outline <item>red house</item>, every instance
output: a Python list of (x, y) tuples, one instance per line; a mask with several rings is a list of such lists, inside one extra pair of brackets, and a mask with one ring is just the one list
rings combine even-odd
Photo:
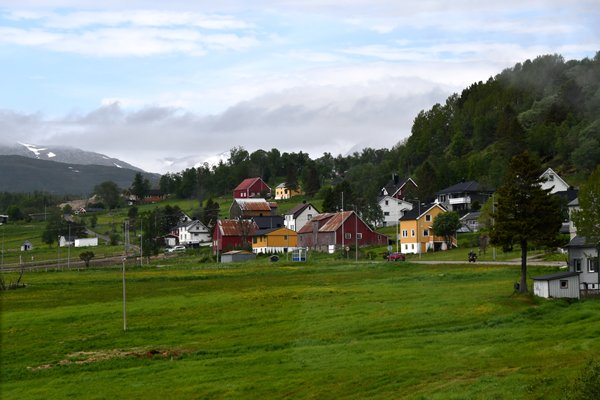
[(257, 197), (271, 197), (271, 188), (259, 177), (254, 178), (249, 178), (245, 179), (234, 189), (233, 194), (233, 198), (241, 199)]
[(298, 232), (298, 247), (306, 247), (321, 251), (327, 251), (348, 246), (387, 245), (389, 240), (387, 236), (378, 233), (374, 231), (353, 211), (345, 211), (332, 214), (319, 214), (306, 223)]
[(254, 221), (240, 219), (236, 220), (230, 219), (218, 220), (213, 232), (213, 253), (243, 248), (247, 247), (251, 247), (252, 236), (258, 229), (258, 227)]

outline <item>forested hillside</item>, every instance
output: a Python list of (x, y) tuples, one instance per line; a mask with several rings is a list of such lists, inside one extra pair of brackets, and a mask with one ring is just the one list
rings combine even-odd
[(220, 195), (229, 193), (243, 178), (258, 175), (274, 186), (283, 180), (299, 182), (310, 194), (314, 194), (323, 186), (345, 184), (350, 186), (358, 203), (371, 202), (377, 195), (378, 190), (394, 173), (415, 179), (420, 187), (419, 198), (428, 198), (436, 191), (462, 180), (476, 180), (485, 185), (495, 187), (499, 185), (511, 157), (527, 149), (539, 157), (544, 166), (550, 166), (573, 183), (577, 183), (590, 173), (600, 161), (600, 52), (592, 59), (565, 61), (560, 55), (546, 55), (517, 64), (485, 82), (477, 82), (462, 91), (449, 97), (444, 104), (436, 104), (431, 109), (420, 112), (415, 118), (410, 137), (386, 149), (367, 149), (351, 155), (334, 157), (328, 153), (313, 161), (306, 153), (281, 153), (276, 149), (255, 151), (251, 154), (241, 147), (232, 149), (229, 159), (216, 166), (205, 166), (163, 176), (160, 188), (181, 197), (204, 197), (208, 194)]

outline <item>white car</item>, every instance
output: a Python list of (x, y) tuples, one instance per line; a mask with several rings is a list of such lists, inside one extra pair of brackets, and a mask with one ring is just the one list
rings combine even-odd
[(182, 245), (176, 245), (176, 246), (166, 249), (166, 252), (172, 253), (170, 252), (185, 251), (186, 249), (186, 247)]

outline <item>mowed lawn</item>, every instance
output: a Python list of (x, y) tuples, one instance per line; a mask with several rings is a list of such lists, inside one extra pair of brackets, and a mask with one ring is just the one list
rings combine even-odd
[[(600, 301), (550, 301), (512, 294), (512, 283), (518, 279), (518, 267), (466, 265), (434, 266), (382, 262), (354, 263), (332, 261), (312, 264), (262, 263), (227, 266), (194, 264), (143, 268), (131, 266), (127, 272), (127, 329), (124, 333), (121, 269), (26, 273), (27, 288), (1, 293), (1, 329), (0, 398), (5, 399), (119, 399), (203, 399), (272, 399), (291, 398), (335, 399), (393, 399), (402, 398), (445, 399), (560, 399), (571, 380), (582, 372), (585, 362), (600, 354)], [(531, 275), (549, 273), (548, 269), (530, 269)]]

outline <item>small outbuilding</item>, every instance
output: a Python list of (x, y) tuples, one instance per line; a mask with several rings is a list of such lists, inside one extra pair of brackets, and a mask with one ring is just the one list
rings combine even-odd
[(580, 298), (580, 292), (579, 288), (580, 284), (579, 280), (580, 272), (562, 272), (543, 276), (534, 277), (534, 294), (537, 296), (547, 298)]
[(256, 255), (251, 252), (244, 250), (234, 250), (221, 254), (221, 263), (241, 262), (255, 259)]
[(28, 240), (25, 240), (21, 246), (21, 251), (29, 251), (33, 249), (33, 247), (32, 243)]

